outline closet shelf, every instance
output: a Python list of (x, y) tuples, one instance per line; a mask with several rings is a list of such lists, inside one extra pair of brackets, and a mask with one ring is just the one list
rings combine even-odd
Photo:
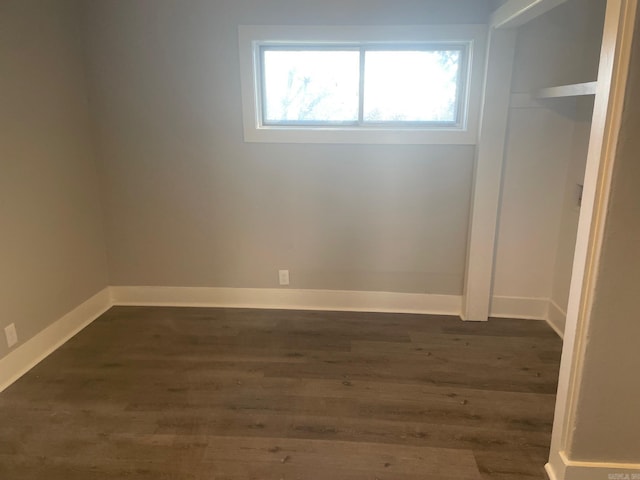
[(597, 86), (597, 82), (592, 82), (581, 83), (544, 88), (534, 93), (533, 97), (537, 99), (546, 99), (578, 96), (595, 95)]

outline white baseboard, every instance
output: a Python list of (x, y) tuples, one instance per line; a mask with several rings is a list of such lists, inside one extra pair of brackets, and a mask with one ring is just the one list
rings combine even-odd
[(564, 338), (564, 329), (566, 321), (566, 313), (555, 301), (551, 300), (549, 302), (549, 308), (547, 320), (548, 323), (561, 338)]
[(554, 469), (550, 463), (547, 463), (544, 468), (546, 474), (548, 479), (551, 480), (559, 480), (559, 479)]
[[(183, 306), (282, 309), (317, 310), (326, 311), (351, 311), (460, 315), (462, 297), (457, 295), (414, 294), (407, 293), (294, 289), (285, 288), (279, 289), (197, 287), (121, 286), (111, 287), (111, 292), (114, 305), (158, 306)], [(548, 320), (549, 299), (543, 298), (509, 297), (496, 296), (492, 298), (491, 317), (543, 320)]]
[(109, 288), (105, 288), (43, 330), (35, 336), (16, 348), (0, 360), (0, 393), (4, 390), (77, 333), (92, 322), (112, 306)]
[[(457, 295), (418, 294), (386, 292), (280, 289), (181, 287), (116, 286), (105, 288), (0, 360), (0, 393), (113, 305), (213, 307), (347, 311), (429, 314), (460, 316), (462, 297)], [(548, 320), (549, 300), (535, 298), (493, 297), (491, 311), (492, 317), (535, 319)]]
[(380, 292), (288, 289), (218, 288), (210, 287), (159, 287), (120, 286), (111, 288), (112, 298), (115, 305), (227, 307), (234, 308), (293, 309), (306, 310), (382, 312), (459, 315), (461, 310), (461, 296)]
[(521, 319), (544, 320), (562, 339), (563, 337), (566, 314), (553, 300), (546, 298), (512, 297), (500, 296), (493, 296), (490, 308), (490, 316), (498, 318), (514, 318)]
[(555, 465), (550, 462), (545, 465), (545, 470), (550, 480), (632, 480), (640, 478), (640, 464), (636, 463), (632, 464), (624, 463), (598, 462), (574, 461), (568, 459), (563, 451), (556, 456), (561, 463), (559, 465)]
[(549, 299), (544, 298), (494, 296), (491, 302), (489, 315), (492, 317), (501, 318), (531, 319), (536, 320), (546, 320), (549, 306)]

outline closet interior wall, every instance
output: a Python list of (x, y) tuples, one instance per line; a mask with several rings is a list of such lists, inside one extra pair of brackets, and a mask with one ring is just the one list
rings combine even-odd
[(564, 327), (579, 214), (580, 187), (583, 183), (593, 108), (593, 95), (544, 99), (536, 99), (537, 92), (542, 88), (593, 81), (597, 75), (606, 0), (572, 0), (518, 28), (505, 156), (501, 205), (499, 214), (493, 289), (493, 295), (503, 297), (550, 299), (549, 320), (560, 333)]

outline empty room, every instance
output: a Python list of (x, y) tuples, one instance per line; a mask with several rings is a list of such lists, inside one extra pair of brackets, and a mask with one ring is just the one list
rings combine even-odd
[(241, 480), (627, 480), (640, 479), (640, 322), (635, 300), (640, 290), (640, 33), (637, 0), (325, 0), (0, 0), (0, 480)]

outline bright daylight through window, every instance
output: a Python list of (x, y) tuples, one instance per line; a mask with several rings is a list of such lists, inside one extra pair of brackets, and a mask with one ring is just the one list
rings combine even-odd
[(385, 48), (362, 47), (358, 49), (345, 48), (262, 47), (262, 121), (264, 125), (366, 125), (403, 123), (407, 124), (456, 125), (459, 121), (459, 98), (461, 94), (461, 76), (464, 53), (462, 48), (423, 47)]
[(481, 55), (485, 32), (472, 26), (453, 27), (270, 27), (240, 27), (240, 50), (245, 136), (246, 141), (321, 143), (447, 143), (470, 144), (475, 142), (481, 69)]

